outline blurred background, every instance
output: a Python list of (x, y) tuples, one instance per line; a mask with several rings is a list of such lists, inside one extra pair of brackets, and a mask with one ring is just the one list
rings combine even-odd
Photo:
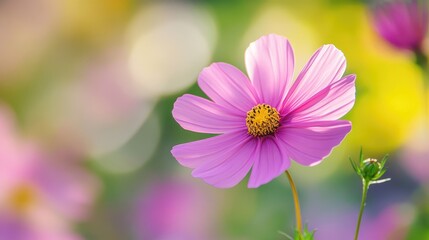
[(258, 189), (247, 189), (245, 180), (232, 189), (217, 189), (191, 176), (191, 170), (180, 166), (169, 152), (174, 145), (207, 137), (181, 129), (170, 114), (176, 97), (186, 93), (204, 96), (196, 84), (198, 73), (212, 62), (228, 62), (244, 70), (244, 52), (249, 44), (267, 33), (276, 33), (288, 37), (294, 49), (296, 62), (295, 76), (315, 50), (323, 44), (331, 43), (343, 51), (347, 59), (347, 73), (357, 73), (356, 105), (344, 118), (353, 121), (353, 130), (325, 161), (311, 168), (293, 164), (290, 170), (294, 176), (300, 195), (304, 221), (312, 229), (316, 229), (316, 239), (352, 239), (361, 197), (361, 181), (352, 170), (348, 158), (358, 159), (359, 149), (363, 148), (365, 156), (380, 159), (386, 154), (390, 155), (386, 176), (393, 179), (389, 182), (371, 187), (361, 229), (361, 239), (429, 239), (429, 124), (424, 109), (429, 99), (424, 97), (424, 71), (416, 64), (412, 51), (398, 49), (377, 34), (371, 7), (365, 2), (356, 0), (284, 1), (208, 0), (178, 1), (108, 0), (2, 0), (0, 4), (0, 240), (96, 239), (179, 240), (231, 240), (286, 239), (279, 231), (292, 235), (295, 226), (292, 196), (286, 177), (282, 176)]

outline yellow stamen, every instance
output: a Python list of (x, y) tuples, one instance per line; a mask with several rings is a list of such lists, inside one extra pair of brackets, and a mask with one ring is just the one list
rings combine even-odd
[(248, 128), (248, 133), (256, 137), (260, 137), (270, 135), (276, 131), (280, 124), (280, 117), (278, 111), (273, 107), (267, 104), (258, 104), (249, 111), (247, 112), (246, 125)]
[(17, 211), (20, 212), (27, 210), (34, 202), (35, 200), (35, 192), (30, 186), (24, 185), (23, 186), (17, 187), (13, 192), (10, 197), (10, 203), (12, 208)]

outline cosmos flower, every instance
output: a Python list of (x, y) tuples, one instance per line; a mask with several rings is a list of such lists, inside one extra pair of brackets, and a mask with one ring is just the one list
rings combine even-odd
[(373, 16), (377, 32), (388, 42), (397, 48), (415, 51), (421, 51), (422, 46), (428, 27), (428, 7), (425, 1), (411, 0), (393, 0), (391, 1), (384, 1), (376, 5), (373, 10)]
[(191, 175), (202, 179), (211, 185), (222, 188), (232, 187), (242, 180), (251, 169), (248, 187), (255, 188), (272, 180), (289, 168), (292, 159), (303, 165), (312, 166), (317, 164), (337, 146), (351, 129), (351, 122), (339, 119), (352, 108), (355, 98), (355, 75), (342, 76), (346, 67), (344, 54), (332, 45), (325, 45), (316, 51), (294, 82), (293, 80), (294, 60), (293, 50), (287, 39), (277, 35), (272, 34), (263, 37), (252, 43), (246, 51), (245, 58), (249, 79), (238, 69), (226, 63), (215, 63), (204, 69), (199, 75), (198, 84), (211, 100), (188, 94), (178, 98), (174, 105), (173, 116), (182, 127), (190, 131), (220, 135), (197, 141), (174, 146), (171, 152), (181, 165), (194, 169)]
[(81, 239), (72, 229), (72, 223), (86, 217), (97, 192), (98, 184), (92, 176), (71, 164), (62, 163), (58, 159), (51, 161), (49, 155), (36, 146), (34, 142), (21, 138), (16, 132), (10, 112), (0, 105), (0, 168), (3, 172), (0, 176), (0, 240), (18, 239), (17, 240)]

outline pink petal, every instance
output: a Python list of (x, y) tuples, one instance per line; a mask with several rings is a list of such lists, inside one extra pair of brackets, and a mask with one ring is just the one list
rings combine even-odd
[(172, 154), (180, 164), (186, 167), (192, 168), (196, 168), (200, 166), (207, 161), (211, 161), (217, 158), (216, 154), (222, 153), (231, 148), (228, 144), (238, 145), (242, 142), (247, 140), (247, 138), (242, 132), (238, 131), (239, 132), (232, 132), (192, 142), (181, 144), (174, 146), (171, 152)]
[(329, 155), (333, 148), (341, 143), (346, 134), (350, 132), (351, 128), (351, 124), (349, 121), (341, 120), (336, 120), (334, 121), (326, 121), (291, 124), (280, 128), (278, 132), (277, 137), (285, 144), (285, 148), (288, 155), (291, 158), (302, 165), (311, 166), (318, 164), (324, 158)]
[(420, 47), (426, 35), (428, 22), (428, 15), (427, 6), (424, 1), (396, 1), (392, 2), (385, 2), (374, 9), (374, 20), (376, 28), (380, 35), (383, 37), (395, 47), (413, 50)]
[(269, 104), (278, 109), (280, 102), (289, 90), (293, 83), (294, 59), (293, 50), (288, 40), (281, 36), (270, 34), (271, 35), (264, 36), (252, 43), (250, 45), (246, 51), (245, 58), (246, 66), (249, 76), (259, 95), (261, 102)]
[(329, 120), (335, 120), (340, 118), (346, 114), (353, 107), (355, 100), (355, 83), (356, 75), (348, 75), (325, 88), (319, 92), (302, 105), (289, 114), (289, 121), (294, 122), (312, 121)]
[(346, 67), (346, 61), (343, 53), (332, 45), (324, 45), (315, 52), (298, 76), (285, 100), (284, 107), (287, 108), (286, 112), (291, 111), (301, 105), (316, 94), (316, 93), (325, 88), (334, 82), (340, 79), (344, 72)]
[(230, 64), (222, 63), (214, 63), (203, 69), (199, 76), (198, 83), (200, 87), (207, 95), (210, 98), (216, 103), (234, 112), (248, 112), (258, 101), (256, 93), (247, 77), (238, 69)]
[(424, 39), (427, 28), (421, 27), (427, 24), (424, 19), (424, 12), (427, 11), (427, 5), (423, 4), (420, 4), (416, 1), (406, 2), (402, 2), (392, 3), (390, 7), (386, 9), (388, 16), (395, 26), (398, 40), (403, 39), (402, 42), (405, 43), (404, 48), (408, 47), (412, 50), (416, 48), (420, 47), (421, 41)]
[(408, 44), (404, 41), (408, 40), (404, 38), (398, 38), (398, 29), (395, 24), (384, 12), (379, 10), (376, 14), (375, 12), (374, 18), (375, 26), (380, 35), (386, 39), (389, 42), (396, 46), (401, 47), (405, 46)]
[(208, 100), (193, 95), (185, 94), (184, 96), (180, 97), (176, 100), (172, 114), (175, 119), (184, 129), (196, 132), (209, 133), (217, 134), (218, 133), (223, 133), (240, 129), (246, 129), (245, 118), (246, 120), (246, 113), (241, 112), (234, 115), (226, 110), (222, 107)]
[(284, 144), (280, 142), (274, 137), (267, 137), (260, 140), (256, 151), (254, 163), (248, 185), (249, 188), (256, 188), (261, 185), (269, 182), (283, 173), (290, 165), (290, 161), (285, 151)]
[(237, 132), (233, 133), (229, 133), (198, 141), (175, 146), (172, 151), (173, 156), (183, 165), (196, 169), (191, 173), (195, 177), (201, 178), (208, 183), (219, 188), (227, 188), (235, 185), (242, 180), (249, 171), (253, 163), (252, 155), (255, 153), (256, 140), (247, 134), (247, 132)]
[(398, 2), (399, 3), (393, 3), (387, 4), (377, 10), (375, 15), (376, 19), (376, 26), (381, 36), (382, 36), (389, 42), (395, 46), (402, 48), (413, 48), (414, 30), (412, 26), (409, 21), (408, 15), (406, 12), (407, 6), (403, 4)]

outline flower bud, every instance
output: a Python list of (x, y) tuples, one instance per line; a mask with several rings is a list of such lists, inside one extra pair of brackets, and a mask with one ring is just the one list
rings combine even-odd
[(369, 158), (363, 161), (363, 167), (361, 170), (361, 175), (365, 180), (369, 181), (373, 181), (378, 180), (375, 178), (379, 175), (382, 168), (381, 164), (379, 163), (377, 159)]
[(365, 160), (363, 158), (363, 154), (361, 149), (360, 155), (359, 164), (356, 163), (350, 159), (353, 168), (357, 174), (361, 177), (364, 182), (373, 183), (381, 183), (389, 180), (391, 179), (387, 179), (379, 180), (383, 175), (386, 171), (385, 164), (387, 160), (388, 156), (387, 155), (380, 161), (376, 159), (372, 158), (369, 158)]

